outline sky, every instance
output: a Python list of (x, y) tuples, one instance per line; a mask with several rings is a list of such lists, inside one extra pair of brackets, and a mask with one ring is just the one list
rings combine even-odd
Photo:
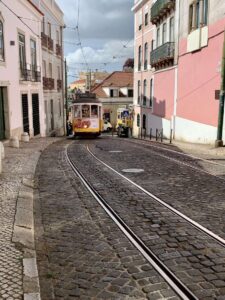
[[(81, 44), (83, 49), (83, 53), (80, 45), (77, 31), (69, 28), (64, 30), (64, 49), (68, 64), (69, 72), (69, 82), (76, 80), (79, 71), (90, 69), (95, 70), (111, 72), (117, 70), (121, 70), (124, 63), (127, 58), (133, 57), (134, 16), (131, 10), (134, 0), (57, 0), (57, 2), (64, 13), (64, 19), (66, 26), (75, 28), (78, 23)], [(78, 20), (78, 5), (79, 7), (79, 23)]]

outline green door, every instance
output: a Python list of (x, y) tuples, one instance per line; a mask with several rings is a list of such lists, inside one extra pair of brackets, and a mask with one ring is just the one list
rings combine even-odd
[(4, 109), (3, 94), (3, 88), (0, 87), (0, 140), (3, 140), (5, 137), (5, 126), (4, 113)]

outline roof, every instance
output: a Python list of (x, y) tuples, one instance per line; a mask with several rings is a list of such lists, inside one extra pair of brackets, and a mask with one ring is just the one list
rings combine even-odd
[(118, 88), (131, 87), (132, 89), (133, 85), (133, 72), (116, 71), (111, 74), (102, 82), (92, 89), (92, 92), (96, 93), (97, 97), (102, 98), (108, 97), (107, 96), (103, 89), (105, 87), (116, 87)]
[(75, 81), (71, 83), (70, 84), (70, 85), (79, 84), (85, 84), (86, 82), (86, 80), (84, 79), (80, 79)]
[(44, 15), (44, 13), (30, 0), (26, 0), (41, 14), (43, 17)]

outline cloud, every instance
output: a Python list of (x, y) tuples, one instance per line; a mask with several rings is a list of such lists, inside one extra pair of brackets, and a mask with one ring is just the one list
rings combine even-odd
[[(95, 49), (91, 47), (83, 47), (83, 51), (87, 61), (91, 68), (97, 68), (104, 67), (109, 65), (116, 64), (123, 65), (123, 64), (127, 58), (133, 57), (133, 46), (132, 48), (133, 40), (128, 44), (126, 48), (122, 47), (127, 43), (124, 41), (117, 40), (113, 40), (104, 44), (102, 48)], [(73, 67), (77, 67), (80, 63), (84, 64), (84, 57), (80, 48), (73, 52), (69, 53), (67, 56), (67, 61), (69, 65)]]
[[(125, 39), (129, 40), (129, 39), (133, 38), (133, 27), (134, 29), (133, 20), (133, 13), (131, 12), (131, 8), (133, 4), (133, 0), (112, 0), (114, 1), (106, 0), (80, 0), (80, 7), (79, 24), (80, 32), (82, 39)], [(77, 6), (78, 0), (56, 0), (64, 12), (65, 16), (65, 23), (69, 26), (76, 26), (77, 22)], [(72, 36), (71, 32), (66, 33), (66, 37), (69, 38)]]

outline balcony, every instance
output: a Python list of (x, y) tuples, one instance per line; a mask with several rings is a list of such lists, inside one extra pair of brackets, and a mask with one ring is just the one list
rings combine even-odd
[(31, 70), (27, 68), (29, 67), (25, 66), (20, 66), (20, 80), (23, 81), (31, 81)]
[(168, 42), (157, 48), (151, 52), (150, 61), (151, 59), (151, 66), (156, 68), (161, 68), (166, 67), (174, 63), (174, 42)]
[(62, 89), (62, 80), (58, 79), (57, 82), (57, 91), (61, 91)]
[(31, 67), (31, 81), (36, 82), (41, 82), (41, 72), (40, 67), (32, 66)]
[(53, 90), (54, 88), (54, 79), (52, 78), (43, 77), (43, 89), (46, 90)]
[(62, 47), (58, 44), (56, 44), (56, 55), (58, 56), (62, 56)]
[(153, 5), (151, 8), (151, 20), (152, 24), (157, 24), (160, 20), (160, 19), (168, 14), (171, 10), (175, 8), (175, 0), (157, 0)]
[(41, 32), (41, 36), (42, 46), (43, 47), (47, 48), (48, 46), (48, 37), (45, 33)]
[(54, 48), (53, 44), (53, 40), (49, 37), (48, 38), (48, 50), (53, 51), (53, 46)]

